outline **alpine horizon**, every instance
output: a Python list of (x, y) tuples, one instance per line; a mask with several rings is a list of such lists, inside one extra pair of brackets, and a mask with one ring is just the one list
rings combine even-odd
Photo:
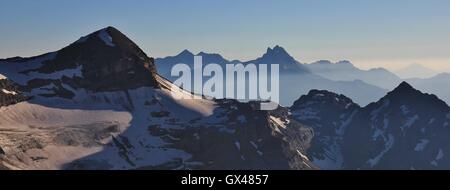
[[(187, 64), (179, 63), (173, 66), (171, 70), (171, 76), (180, 78), (175, 80), (171, 91), (173, 96), (180, 99), (186, 98), (201, 99), (204, 97), (212, 96), (212, 98), (221, 99), (225, 98), (229, 99), (246, 100), (264, 100), (260, 104), (260, 110), (273, 110), (278, 107), (279, 99), (279, 64), (270, 64), (270, 70), (266, 64), (257, 64), (249, 63), (245, 65), (240, 63), (236, 64), (226, 64), (225, 77), (223, 67), (216, 63), (209, 63), (203, 68), (202, 56), (194, 56), (194, 67), (192, 70)], [(198, 95), (184, 96), (178, 96), (181, 89), (177, 87), (181, 87), (185, 90), (192, 92)], [(210, 77), (204, 84), (203, 77)]]

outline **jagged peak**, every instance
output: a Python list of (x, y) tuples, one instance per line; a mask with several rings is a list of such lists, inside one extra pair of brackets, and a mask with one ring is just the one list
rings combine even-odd
[(276, 46), (272, 48), (268, 47), (266, 53), (259, 59), (270, 59), (268, 60), (275, 59), (282, 60), (290, 62), (297, 62), (285, 49), (280, 46), (276, 45)]
[(266, 53), (267, 54), (288, 54), (286, 50), (282, 47), (278, 45), (277, 45), (272, 48), (268, 47)]
[(276, 50), (281, 50), (285, 51), (286, 50), (282, 47), (278, 45), (275, 45), (273, 48), (273, 50), (278, 51)]

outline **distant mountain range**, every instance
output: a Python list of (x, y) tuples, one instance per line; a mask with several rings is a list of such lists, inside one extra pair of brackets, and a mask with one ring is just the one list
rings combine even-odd
[[(283, 48), (278, 45), (273, 48), (268, 47), (265, 54), (256, 59), (248, 61), (242, 61), (236, 60), (230, 61), (224, 58), (220, 54), (200, 52), (196, 55), (202, 55), (204, 64), (216, 63), (225, 67), (226, 64), (236, 64), (241, 63), (245, 65), (250, 63), (259, 64), (269, 64), (278, 63), (280, 66), (280, 84), (282, 97), (280, 103), (285, 106), (291, 105), (298, 98), (292, 94), (305, 94), (314, 89), (324, 89), (343, 94), (351, 98), (357, 103), (361, 105), (366, 105), (381, 98), (389, 89), (393, 89), (401, 83), (406, 75), (400, 77), (386, 69), (382, 68), (376, 68), (367, 70), (363, 70), (356, 67), (349, 61), (341, 61), (334, 63), (327, 60), (322, 60), (308, 64), (304, 64), (297, 61)], [(428, 78), (410, 78), (404, 79), (423, 91), (436, 94), (447, 102), (450, 102), (450, 90), (447, 89), (447, 83), (445, 79), (446, 73)], [(159, 74), (172, 81), (178, 77), (171, 77), (170, 72), (172, 66), (178, 63), (186, 63), (193, 69), (193, 60), (194, 54), (187, 50), (183, 50), (179, 55), (162, 58), (158, 58), (154, 61), (157, 66)], [(415, 71), (413, 72), (402, 72), (409, 73), (409, 76), (432, 76), (436, 72), (417, 64), (414, 64), (404, 70)], [(422, 68), (424, 72), (420, 72)]]
[[(146, 55), (136, 44), (115, 28), (107, 27), (85, 36), (61, 50), (29, 58), (18, 57), (0, 60), (0, 169), (154, 169), (181, 170), (206, 169), (450, 169), (450, 107), (438, 97), (445, 96), (450, 74), (442, 74), (426, 79), (411, 79), (403, 82), (385, 69), (360, 70), (347, 61), (335, 63), (321, 61), (311, 64), (303, 64), (295, 60), (281, 47), (268, 48), (266, 53), (253, 61), (229, 61), (218, 54), (200, 52), (205, 63), (217, 63), (221, 65), (241, 63), (270, 64), (277, 63), (281, 65), (280, 86), (283, 106), (271, 111), (258, 110), (259, 101), (240, 102), (234, 99), (208, 99), (176, 87), (168, 74), (171, 66), (181, 62), (192, 66), (194, 54), (186, 50), (175, 56), (154, 59)], [(389, 83), (399, 83), (389, 91), (372, 83), (389, 87)], [(428, 91), (435, 91), (438, 96), (417, 91), (414, 87)], [(187, 99), (176, 99), (177, 95)]]
[(326, 78), (333, 80), (342, 81), (346, 81), (361, 80), (370, 84), (380, 87), (384, 89), (391, 89), (398, 85), (402, 80), (394, 74), (385, 69), (381, 68), (366, 70), (361, 70), (354, 66), (351, 62), (347, 61), (342, 61), (335, 63), (326, 60), (322, 60), (306, 65), (312, 72)]
[[(243, 62), (237, 60), (233, 61), (229, 61), (218, 54), (211, 54), (202, 52), (197, 55), (203, 55), (203, 64), (217, 63), (225, 67), (226, 64), (236, 64), (240, 63), (245, 65), (251, 63), (258, 65), (259, 64), (280, 64), (280, 93), (281, 97), (280, 101), (281, 105), (288, 106), (292, 104), (295, 101), (299, 94), (305, 94), (312, 89), (326, 89), (345, 94), (361, 104), (364, 105), (376, 100), (381, 97), (388, 91), (384, 89), (367, 83), (362, 80), (356, 79), (345, 81), (333, 80), (314, 73), (307, 64), (303, 64), (297, 61), (283, 48), (279, 46), (275, 46), (274, 48), (268, 48), (265, 54), (258, 58), (253, 60)], [(170, 71), (173, 65), (180, 63), (184, 63), (188, 65), (193, 69), (194, 54), (185, 49), (184, 51), (175, 56), (171, 56), (163, 58), (158, 58), (154, 61), (158, 69), (158, 73), (170, 80), (173, 81), (177, 78), (170, 75)]]

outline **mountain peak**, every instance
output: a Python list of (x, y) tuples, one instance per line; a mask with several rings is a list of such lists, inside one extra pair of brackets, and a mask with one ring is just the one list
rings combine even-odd
[(408, 83), (404, 81), (402, 83), (398, 85), (395, 89), (390, 92), (388, 92), (387, 97), (394, 98), (396, 98), (394, 97), (402, 99), (409, 98), (419, 97), (425, 94), (418, 90), (413, 87)]
[(336, 64), (350, 65), (353, 65), (350, 61), (346, 60), (340, 60), (342, 61), (338, 61)]
[(108, 48), (117, 47), (124, 51), (132, 52), (141, 54), (145, 54), (135, 43), (124, 34), (116, 28), (112, 26), (108, 26), (82, 37), (68, 47), (77, 46), (99, 46), (96, 48)]
[(201, 52), (196, 55), (198, 56), (202, 56), (206, 57), (207, 56), (222, 57), (220, 54), (216, 53), (207, 53), (203, 51), (201, 51)]
[(417, 90), (409, 84), (406, 82), (402, 82), (401, 84), (392, 91), (387, 94), (388, 95), (381, 99), (390, 99), (394, 101), (392, 102), (403, 103), (409, 103), (417, 105), (428, 106), (433, 105), (433, 109), (440, 109), (448, 111), (450, 109), (445, 102), (440, 99), (435, 95), (434, 94), (422, 93), (421, 91)]
[(186, 49), (184, 50), (177, 55), (178, 56), (194, 56), (194, 54), (188, 50)]
[(336, 94), (336, 93), (325, 90), (318, 90), (314, 89), (309, 91), (307, 95), (303, 95), (292, 104), (291, 108), (290, 106), (291, 110), (306, 109), (313, 107), (322, 106), (327, 109), (330, 108), (336, 108), (339, 110), (344, 110), (348, 108), (354, 109), (355, 108), (359, 108), (359, 105), (355, 103), (349, 98), (344, 95), (340, 94)]
[(333, 64), (331, 61), (327, 60), (321, 60), (317, 61), (310, 64), (324, 65), (329, 65)]
[(400, 84), (398, 84), (400, 85), (393, 90), (396, 91), (406, 91), (417, 90), (415, 89), (408, 83), (404, 81)]
[(275, 51), (282, 51), (280, 50), (284, 51), (286, 50), (282, 47), (278, 45), (275, 45), (273, 49)]
[[(272, 61), (291, 62), (296, 62), (294, 58), (283, 48), (277, 45), (278, 46), (276, 46), (272, 48), (268, 47), (266, 52), (263, 56), (263, 57), (261, 58), (270, 60)], [(276, 62), (272, 62), (274, 63)]]
[(272, 48), (268, 47), (266, 53), (267, 54), (273, 54), (288, 55), (290, 56), (284, 48), (278, 45), (277, 45)]
[(41, 73), (51, 73), (68, 69), (73, 69), (77, 68), (81, 70), (83, 78), (82, 86), (86, 88), (94, 91), (111, 90), (118, 90), (127, 87), (158, 86), (155, 78), (156, 70), (153, 58), (148, 57), (136, 44), (125, 35), (115, 28), (110, 26), (89, 34), (81, 38), (77, 41), (58, 51), (54, 59), (43, 62), (43, 66), (34, 70)]
[(247, 63), (266, 64), (270, 65), (271, 64), (279, 64), (280, 66), (280, 71), (283, 72), (292, 72), (309, 73), (310, 71), (303, 65), (294, 59), (285, 49), (280, 46), (277, 45), (272, 48), (268, 47), (266, 53), (262, 55), (264, 56), (258, 58), (255, 60), (244, 62)]

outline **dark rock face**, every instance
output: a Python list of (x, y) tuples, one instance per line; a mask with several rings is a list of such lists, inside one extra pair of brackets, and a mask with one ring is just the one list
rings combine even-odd
[(314, 132), (314, 138), (312, 139), (311, 146), (307, 152), (312, 161), (316, 161), (318, 166), (330, 169), (339, 169), (342, 163), (342, 156), (338, 148), (342, 146), (342, 137), (351, 120), (358, 111), (361, 108), (351, 100), (343, 95), (339, 95), (325, 90), (311, 90), (308, 94), (301, 97), (301, 98), (294, 102), (290, 109), (292, 113), (291, 117), (297, 121), (312, 128)]
[[(168, 145), (163, 148), (170, 149), (182, 150), (191, 155), (190, 159), (172, 159), (162, 164), (150, 166), (144, 166), (136, 169), (184, 169), (188, 170), (195, 169), (270, 169), (317, 169), (312, 163), (303, 156), (308, 148), (312, 137), (312, 130), (296, 122), (287, 123), (287, 118), (276, 113), (272, 113), (253, 109), (258, 102), (242, 103), (235, 100), (217, 100), (219, 108), (211, 118), (198, 118), (186, 123), (179, 123), (169, 115), (163, 117), (171, 121), (170, 125), (178, 127), (170, 127), (160, 124), (148, 124), (147, 129), (149, 135), (160, 138)], [(117, 147), (119, 153), (130, 165), (134, 165), (135, 160), (129, 158), (130, 154), (138, 145), (130, 144), (130, 140), (123, 135), (118, 138), (114, 138), (111, 146)], [(96, 159), (87, 157), (66, 165), (64, 169), (106, 169), (112, 167), (106, 163), (101, 163)], [(283, 112), (282, 108), (273, 112)], [(160, 115), (154, 115), (153, 118), (160, 118)], [(286, 127), (281, 127), (282, 123), (286, 123)], [(210, 121), (206, 123), (203, 119)]]
[(0, 107), (5, 106), (6, 106), (18, 103), (22, 101), (25, 101), (27, 98), (21, 94), (18, 86), (12, 82), (6, 79), (2, 79), (4, 80), (0, 80)]
[(143, 86), (157, 86), (155, 78), (156, 70), (153, 59), (148, 57), (139, 47), (118, 30), (112, 27), (108, 27), (81, 38), (76, 42), (58, 51), (55, 58), (44, 62), (41, 68), (24, 71), (22, 73), (26, 74), (33, 71), (46, 74), (63, 71), (69, 69), (75, 69), (80, 68), (82, 73), (82, 77), (74, 77), (72, 82), (75, 88), (84, 88), (95, 91), (110, 91), (121, 90), (129, 88), (135, 88)]
[(0, 156), (1, 156), (5, 154), (4, 150), (0, 147)]
[(352, 123), (348, 128), (344, 138), (343, 153), (345, 159), (344, 168), (351, 168), (382, 169), (449, 169), (450, 158), (444, 155), (450, 153), (450, 149), (448, 137), (450, 134), (449, 119), (450, 121), (450, 109), (444, 102), (433, 95), (424, 94), (405, 83), (402, 84), (379, 101), (371, 104), (361, 110)]
[[(312, 127), (315, 133), (312, 143), (312, 148), (307, 151), (313, 162), (324, 169), (448, 169), (450, 159), (446, 156), (450, 151), (448, 136), (450, 136), (450, 109), (444, 102), (433, 95), (423, 93), (404, 82), (380, 100), (362, 108), (354, 104), (348, 99), (332, 93), (313, 91), (296, 102), (291, 108), (293, 118)], [(332, 99), (340, 100), (349, 106), (331, 101)]]

